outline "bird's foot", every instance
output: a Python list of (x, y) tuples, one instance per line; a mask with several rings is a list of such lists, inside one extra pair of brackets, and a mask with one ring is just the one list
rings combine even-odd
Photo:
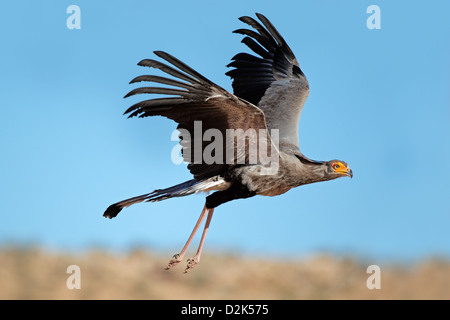
[(169, 262), (165, 270), (168, 270), (175, 266), (179, 263), (181, 262), (183, 257), (179, 254), (175, 254)]
[(184, 273), (188, 273), (191, 270), (198, 264), (199, 261), (200, 260), (196, 258), (198, 257), (193, 257), (195, 258), (189, 259), (187, 261), (187, 266), (184, 272)]

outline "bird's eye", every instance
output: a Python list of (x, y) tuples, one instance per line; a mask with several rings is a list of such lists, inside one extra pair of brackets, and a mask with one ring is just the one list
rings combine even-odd
[(338, 164), (336, 164), (332, 167), (335, 169), (339, 169), (340, 167), (340, 165)]

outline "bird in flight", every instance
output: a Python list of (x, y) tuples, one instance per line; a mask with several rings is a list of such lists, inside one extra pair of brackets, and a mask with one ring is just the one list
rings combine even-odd
[[(158, 189), (146, 194), (118, 202), (108, 207), (103, 216), (114, 219), (123, 208), (142, 202), (152, 202), (204, 192), (209, 193), (199, 218), (183, 249), (170, 260), (166, 269), (170, 269), (182, 261), (191, 242), (206, 215), (206, 220), (196, 255), (187, 261), (186, 273), (199, 262), (204, 242), (215, 208), (228, 201), (252, 197), (256, 195), (275, 196), (302, 185), (344, 177), (352, 177), (353, 173), (346, 162), (340, 160), (314, 161), (303, 155), (299, 148), (298, 125), (303, 106), (309, 94), (309, 84), (292, 51), (278, 31), (264, 15), (256, 13), (258, 21), (251, 17), (245, 16), (239, 19), (253, 29), (240, 29), (233, 31), (244, 36), (243, 41), (255, 54), (241, 53), (234, 56), (228, 67), (233, 68), (226, 74), (232, 78), (233, 94), (209, 80), (184, 63), (167, 53), (158, 50), (153, 53), (165, 62), (146, 58), (137, 65), (158, 69), (170, 76), (144, 75), (135, 78), (129, 83), (148, 82), (164, 85), (135, 88), (124, 97), (140, 94), (158, 94), (164, 96), (139, 102), (128, 108), (125, 113), (132, 117), (162, 116), (177, 121), (183, 158), (188, 164), (188, 168), (193, 176), (192, 180), (164, 189)], [(265, 156), (270, 153), (270, 162)]]

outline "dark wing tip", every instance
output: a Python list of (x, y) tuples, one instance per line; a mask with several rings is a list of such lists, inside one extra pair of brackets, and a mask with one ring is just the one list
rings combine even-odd
[(253, 19), (251, 17), (247, 16), (242, 16), (238, 18), (240, 21), (244, 22), (249, 19)]
[(108, 207), (103, 215), (105, 217), (111, 219), (117, 216), (123, 208), (120, 206), (116, 204), (114, 204)]
[(263, 14), (256, 12), (255, 11), (255, 15), (259, 18), (258, 19), (262, 20), (263, 19), (267, 19)]
[(139, 66), (144, 66), (146, 60), (147, 60), (149, 59), (144, 59), (140, 61), (136, 64)]
[(126, 98), (134, 94), (131, 93), (133, 92), (131, 91), (127, 93), (123, 98)]
[(160, 50), (156, 50), (152, 52), (159, 57), (163, 58), (163, 56), (170, 56), (169, 54), (164, 51)]

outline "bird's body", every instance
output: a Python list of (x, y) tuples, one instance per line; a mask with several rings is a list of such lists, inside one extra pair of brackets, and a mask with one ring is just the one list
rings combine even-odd
[(311, 165), (301, 163), (295, 156), (282, 152), (279, 161), (279, 168), (275, 174), (270, 176), (269, 180), (266, 176), (259, 174), (262, 168), (258, 167), (244, 168), (238, 168), (233, 172), (233, 176), (242, 184), (246, 186), (249, 190), (257, 195), (268, 196), (275, 196), (283, 194), (293, 188), (303, 185), (325, 180), (321, 170), (316, 172), (310, 167)]
[(104, 213), (105, 217), (113, 218), (125, 207), (144, 201), (151, 202), (203, 192), (211, 193), (206, 197), (205, 206), (195, 227), (183, 250), (169, 262), (168, 269), (180, 262), (206, 214), (208, 215), (197, 255), (188, 261), (187, 272), (198, 262), (214, 208), (228, 201), (256, 196), (276, 196), (302, 185), (353, 175), (347, 164), (341, 160), (315, 161), (307, 158), (299, 151), (298, 124), (303, 106), (309, 94), (309, 85), (293, 53), (279, 33), (264, 15), (256, 14), (263, 25), (248, 16), (239, 19), (257, 30), (239, 29), (234, 32), (247, 36), (242, 41), (260, 57), (244, 53), (236, 54), (228, 66), (235, 68), (226, 73), (233, 79), (233, 94), (215, 84), (182, 62), (165, 52), (155, 51), (156, 55), (170, 64), (148, 59), (142, 60), (138, 65), (159, 69), (175, 78), (146, 75), (133, 79), (131, 83), (145, 81), (167, 85), (172, 87), (142, 87), (132, 90), (126, 97), (137, 94), (161, 94), (170, 96), (147, 100), (135, 104), (126, 111), (130, 117), (164, 116), (177, 122), (181, 140), (182, 154), (194, 179), (169, 188), (158, 190), (113, 204)]

